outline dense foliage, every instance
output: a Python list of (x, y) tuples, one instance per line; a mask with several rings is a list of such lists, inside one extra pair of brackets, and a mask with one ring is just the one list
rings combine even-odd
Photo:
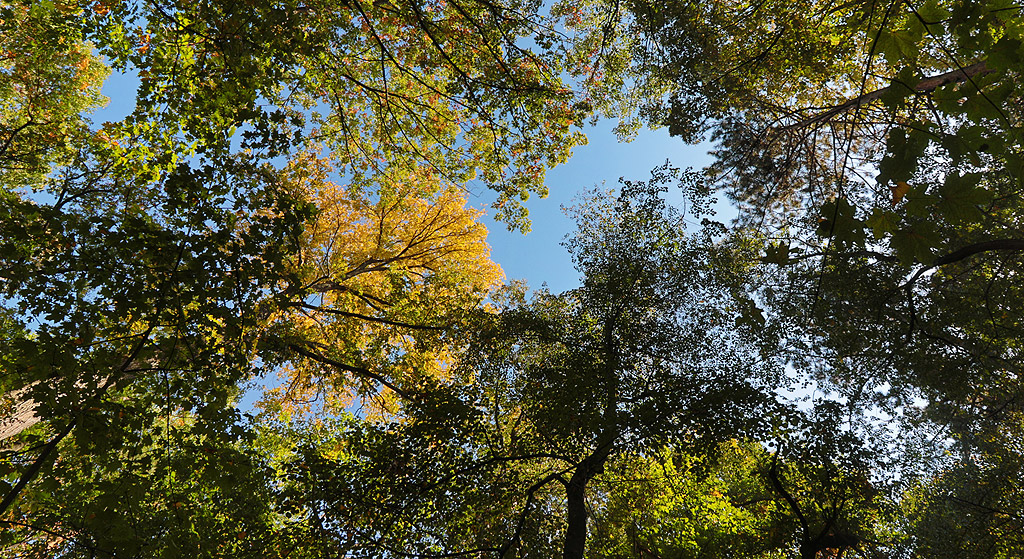
[[(678, 2), (448, 0), (298, 1), (3, 0), (0, 14), (0, 554), (11, 557), (879, 557), (1009, 558), (1024, 555), (1024, 416), (1021, 376), (1024, 183), (1024, 9), (1005, 0)], [(581, 287), (561, 294), (504, 284), (466, 190), (483, 187), (494, 193), (493, 211), (512, 228), (530, 229), (523, 200), (546, 193), (545, 174), (584, 141), (583, 122), (615, 117), (625, 138), (644, 125), (665, 126), (684, 142), (713, 141), (715, 162), (701, 172), (654, 168), (651, 178), (588, 194), (571, 210), (579, 229), (563, 243), (581, 276)], [(133, 111), (120, 122), (91, 122), (108, 72), (130, 72), (141, 80)], [(706, 219), (712, 194), (727, 193), (739, 214), (729, 226)], [(684, 194), (686, 214), (666, 202), (668, 191)]]

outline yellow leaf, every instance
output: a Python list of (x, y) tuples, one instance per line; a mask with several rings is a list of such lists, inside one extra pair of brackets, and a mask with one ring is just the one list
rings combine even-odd
[(287, 332), (288, 340), (308, 349), (282, 370), (281, 388), (265, 392), (266, 408), (291, 409), (303, 416), (314, 410), (313, 406), (334, 413), (359, 404), (368, 416), (388, 415), (398, 394), (391, 391), (413, 390), (429, 378), (445, 379), (463, 343), (444, 334), (470, 319), (504, 278), (499, 266), (490, 259), (486, 228), (479, 220), (483, 213), (467, 205), (465, 194), (456, 186), (442, 182), (429, 166), (391, 170), (368, 184), (336, 184), (329, 179), (335, 173), (331, 161), (313, 153), (303, 153), (291, 161), (281, 177), (318, 206), (318, 214), (306, 224), (299, 250), (292, 263), (294, 273), (302, 282), (277, 320), (278, 332)]

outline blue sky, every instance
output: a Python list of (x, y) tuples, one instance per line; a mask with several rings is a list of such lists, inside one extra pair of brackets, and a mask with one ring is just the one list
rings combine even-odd
[[(532, 198), (527, 202), (533, 229), (527, 234), (509, 232), (505, 226), (488, 219), (489, 241), (492, 247), (492, 259), (501, 265), (508, 279), (525, 279), (532, 289), (539, 289), (544, 282), (552, 292), (558, 293), (579, 286), (579, 277), (560, 241), (574, 229), (574, 223), (562, 213), (561, 207), (571, 205), (576, 195), (603, 183), (608, 188), (617, 187), (620, 176), (629, 180), (645, 180), (650, 178), (650, 171), (668, 160), (676, 167), (702, 167), (710, 162), (706, 145), (690, 146), (668, 135), (667, 130), (641, 130), (636, 139), (628, 143), (619, 142), (613, 131), (615, 121), (605, 120), (586, 130), (589, 143), (574, 150), (572, 158), (565, 164), (549, 172), (547, 182), (550, 192), (546, 199)], [(677, 194), (670, 194), (670, 201), (680, 200)]]

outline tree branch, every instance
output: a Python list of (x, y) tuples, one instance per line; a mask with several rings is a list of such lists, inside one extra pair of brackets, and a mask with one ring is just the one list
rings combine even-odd
[(1024, 251), (1024, 239), (1000, 239), (975, 243), (962, 248), (937, 259), (931, 264), (932, 268), (950, 264), (962, 260), (979, 253), (992, 251), (1009, 250)]
[(4, 157), (7, 151), (8, 151), (14, 140), (16, 135), (29, 126), (37, 124), (33, 120), (31, 116), (25, 123), (10, 131), (10, 134), (2, 146), (0, 146), (0, 157)]
[(808, 523), (795, 499), (784, 487), (779, 479), (778, 462), (779, 453), (777, 451), (773, 457), (772, 464), (768, 471), (768, 476), (774, 489), (782, 496), (796, 516), (801, 526), (803, 533), (803, 540), (808, 540), (810, 529)]
[(71, 432), (76, 423), (75, 419), (71, 419), (68, 423), (64, 430), (57, 434), (45, 447), (42, 452), (22, 475), (17, 483), (8, 493), (0, 504), (0, 514), (4, 514), (31, 480), (35, 478), (46, 463), (58, 444)]
[(803, 128), (827, 121), (839, 114), (879, 99), (887, 94), (900, 88), (908, 88), (917, 93), (927, 93), (951, 83), (959, 83), (967, 81), (975, 77), (991, 73), (993, 70), (987, 66), (986, 62), (982, 61), (966, 67), (923, 79), (911, 88), (908, 84), (894, 84), (887, 87), (866, 93), (816, 115), (793, 124), (781, 128), (786, 131)]
[(909, 288), (926, 272), (936, 268), (958, 262), (980, 253), (995, 251), (1024, 251), (1024, 239), (999, 239), (997, 240), (985, 241), (972, 244), (945, 255), (938, 258), (930, 264), (918, 270), (905, 286)]
[(365, 368), (349, 365), (310, 351), (296, 344), (289, 344), (288, 348), (302, 356), (312, 360), (344, 371), (375, 380), (391, 390), (403, 398), (410, 401), (414, 400), (411, 394), (399, 388), (382, 376)]
[(504, 558), (511, 549), (521, 538), (526, 519), (534, 500), (535, 493), (552, 481), (561, 480), (560, 473), (552, 473), (537, 482), (527, 490), (526, 501), (518, 519), (515, 530), (510, 538), (498, 551), (498, 558)]
[(446, 328), (441, 326), (419, 325), (398, 321), (336, 309), (327, 308), (302, 302), (296, 302), (289, 305), (328, 314), (348, 317), (357, 319), (416, 330), (423, 330), (442, 331)]

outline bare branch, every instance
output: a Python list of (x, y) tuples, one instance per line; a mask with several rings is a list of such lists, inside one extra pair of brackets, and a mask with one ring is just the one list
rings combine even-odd
[(328, 314), (348, 317), (366, 321), (416, 330), (422, 330), (441, 331), (445, 330), (445, 326), (440, 326), (420, 325), (357, 313), (335, 309), (327, 308), (302, 302), (290, 303), (290, 305)]

